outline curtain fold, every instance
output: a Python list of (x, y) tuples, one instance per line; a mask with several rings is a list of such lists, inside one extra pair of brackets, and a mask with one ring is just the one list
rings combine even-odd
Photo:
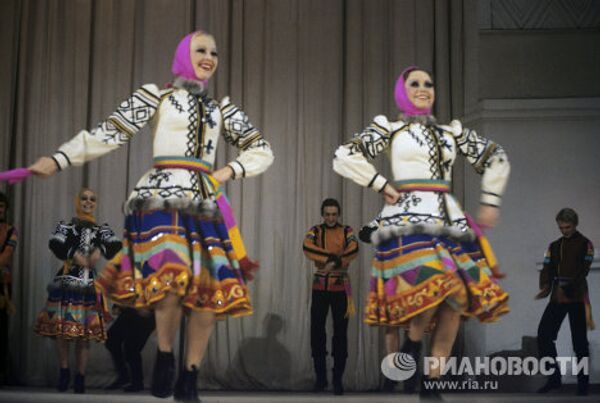
[[(219, 52), (219, 68), (209, 87), (214, 99), (230, 96), (233, 103), (241, 107), (273, 146), (276, 162), (262, 177), (228, 183), (227, 189), (251, 257), (259, 259), (262, 267), (250, 287), (255, 313), (252, 317), (228, 320), (217, 325), (200, 372), (202, 388), (220, 388), (305, 390), (312, 386), (312, 363), (310, 355), (310, 293), (312, 265), (304, 258), (301, 247), (306, 229), (321, 221), (319, 207), (325, 197), (335, 197), (342, 203), (342, 221), (357, 230), (375, 216), (383, 204), (382, 196), (341, 179), (331, 168), (334, 149), (380, 114), (397, 117), (392, 91), (397, 75), (405, 66), (415, 64), (435, 72), (438, 118), (443, 122), (463, 112), (463, 59), (464, 25), (476, 23), (464, 18), (463, 1), (427, 0), (190, 0), (186, 1), (154, 0), (46, 0), (9, 0), (0, 5), (1, 75), (12, 78), (0, 83), (0, 170), (29, 164), (42, 155), (48, 155), (83, 128), (91, 129), (107, 116), (133, 91), (146, 82), (162, 86), (171, 80), (170, 65), (175, 46), (185, 33), (198, 28), (215, 34)], [(47, 249), (48, 235), (57, 221), (73, 216), (72, 198), (81, 185), (88, 185), (99, 193), (98, 219), (122, 231), (122, 203), (140, 176), (151, 166), (152, 146), (149, 130), (142, 130), (127, 146), (82, 168), (72, 168), (48, 180), (33, 179), (8, 189), (13, 203), (13, 215), (20, 234), (14, 287), (18, 313), (11, 321), (12, 368), (20, 381), (30, 385), (53, 385), (59, 367), (53, 341), (33, 335), (32, 325), (46, 298), (46, 285), (60, 264)], [(349, 391), (375, 389), (381, 380), (379, 365), (384, 355), (383, 330), (364, 326), (362, 319), (373, 248), (361, 244), (360, 256), (349, 268), (358, 313), (349, 323), (349, 359), (345, 379)], [(108, 383), (112, 376), (110, 358), (102, 345), (93, 345), (87, 379), (91, 387)], [(233, 159), (237, 152), (222, 141), (218, 153), (218, 167)], [(150, 380), (155, 341), (153, 337), (144, 353), (146, 382)], [(385, 157), (375, 162), (384, 174), (389, 174)]]

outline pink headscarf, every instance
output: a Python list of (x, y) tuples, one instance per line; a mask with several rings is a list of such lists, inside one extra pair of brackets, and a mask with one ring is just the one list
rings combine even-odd
[(407, 116), (426, 115), (431, 115), (431, 108), (427, 108), (425, 109), (416, 107), (409, 99), (406, 92), (404, 76), (408, 73), (417, 70), (422, 70), (415, 66), (410, 66), (403, 70), (396, 82), (394, 93), (396, 103), (400, 111)]
[[(176, 76), (182, 77), (186, 79), (198, 81), (198, 80), (191, 62), (190, 53), (191, 40), (196, 34), (205, 33), (204, 31), (195, 31), (186, 35), (179, 43), (176, 49), (171, 69), (172, 73)], [(207, 86), (208, 80), (206, 80), (202, 83)]]

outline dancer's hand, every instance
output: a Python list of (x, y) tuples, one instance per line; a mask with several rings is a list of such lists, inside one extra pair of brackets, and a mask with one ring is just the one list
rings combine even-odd
[(72, 259), (75, 264), (79, 266), (86, 267), (88, 267), (89, 263), (89, 259), (81, 253), (79, 252), (75, 252)]
[(101, 255), (100, 249), (96, 248), (89, 257), (88, 261), (89, 265), (89, 267), (94, 267), (99, 259), (100, 259)]
[(323, 268), (317, 270), (317, 272), (324, 274), (328, 273), (335, 269), (335, 262), (331, 261), (327, 263), (322, 267)]
[(216, 180), (221, 184), (223, 184), (229, 180), (233, 177), (233, 170), (230, 166), (226, 166), (214, 172), (213, 171), (212, 177)]
[(52, 158), (48, 157), (40, 157), (35, 163), (27, 168), (32, 171), (36, 175), (45, 178), (52, 176), (58, 171), (58, 167), (56, 163)]
[(542, 289), (538, 292), (534, 298), (536, 300), (545, 298), (549, 295), (551, 291), (551, 286), (550, 288), (549, 286)]
[(384, 199), (386, 203), (392, 205), (396, 203), (400, 197), (400, 193), (388, 183), (384, 188), (383, 193)]
[(493, 228), (497, 223), (499, 216), (499, 208), (491, 206), (485, 205), (480, 205), (478, 213), (477, 222), (482, 229)]

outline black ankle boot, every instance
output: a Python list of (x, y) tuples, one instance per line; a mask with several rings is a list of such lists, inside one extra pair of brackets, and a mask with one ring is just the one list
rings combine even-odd
[(116, 352), (116, 348), (110, 345), (107, 340), (107, 348), (112, 347), (108, 349), (111, 353), (112, 358), (114, 367), (117, 373), (117, 378), (110, 384), (103, 389), (108, 390), (113, 390), (120, 389), (131, 381), (124, 360), (120, 351), (120, 345), (119, 348), (119, 353)]
[(389, 378), (385, 377), (383, 385), (381, 390), (385, 393), (393, 393), (398, 382)]
[(143, 373), (141, 357), (137, 357), (133, 358), (128, 361), (129, 366), (131, 375), (131, 383), (123, 389), (126, 392), (138, 392), (144, 390), (143, 377)]
[(74, 389), (74, 393), (79, 394), (84, 394), (85, 392), (85, 376), (82, 374), (78, 372), (75, 377), (74, 380), (74, 386), (73, 384)]
[(343, 383), (342, 380), (346, 365), (346, 357), (334, 357), (334, 364), (332, 381), (333, 385), (333, 389), (334, 395), (343, 395), (344, 393)]
[[(422, 341), (411, 341), (407, 334), (405, 336), (405, 340), (401, 349), (400, 348), (400, 352), (410, 355), (413, 358), (418, 370), (421, 351), (422, 345)], [(408, 379), (403, 382), (403, 387), (404, 393), (409, 394), (415, 393), (418, 382), (418, 371), (412, 377)]]
[(70, 372), (68, 368), (60, 368), (59, 377), (57, 388), (58, 391), (61, 392), (68, 390), (70, 378)]
[(157, 353), (153, 373), (151, 392), (154, 397), (165, 398), (170, 397), (173, 393), (173, 384), (175, 372), (175, 358), (173, 352), (163, 352), (157, 349)]
[(327, 378), (326, 363), (326, 357), (324, 354), (323, 356), (313, 357), (313, 361), (316, 378), (315, 383), (313, 388), (313, 392), (317, 393), (322, 392), (327, 388), (328, 384)]
[(120, 389), (124, 386), (129, 383), (129, 379), (119, 376), (110, 384), (103, 389), (108, 390), (113, 390)]
[(174, 399), (177, 401), (181, 401), (187, 403), (200, 403), (197, 392), (197, 383), (198, 369), (194, 366), (192, 366), (192, 370), (188, 370), (184, 368), (181, 371), (175, 388)]
[(579, 374), (577, 376), (577, 395), (580, 396), (586, 396), (588, 395), (589, 383), (589, 375)]
[(423, 375), (421, 379), (421, 387), (419, 395), (421, 401), (443, 401), (441, 396), (439, 387), (436, 383), (436, 381), (440, 381), (440, 378), (431, 378), (428, 376)]

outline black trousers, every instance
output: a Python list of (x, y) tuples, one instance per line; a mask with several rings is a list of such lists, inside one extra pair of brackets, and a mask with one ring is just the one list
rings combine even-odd
[(147, 316), (140, 315), (135, 309), (129, 308), (124, 308), (116, 320), (109, 329), (107, 333), (108, 337), (105, 344), (106, 348), (110, 351), (119, 377), (128, 378), (125, 362), (129, 365), (131, 373), (131, 380), (134, 382), (140, 382), (143, 377), (141, 370), (141, 352), (151, 334), (155, 328), (154, 312)]
[(546, 308), (539, 323), (537, 340), (538, 344), (538, 350), (540, 358), (547, 357), (556, 358), (557, 354), (556, 346), (555, 342), (562, 323), (566, 315), (568, 314), (571, 331), (571, 336), (573, 347), (575, 354), (578, 359), (589, 357), (589, 348), (587, 336), (587, 330), (585, 314), (585, 306), (583, 302), (579, 303), (558, 304), (551, 301)]
[[(7, 381), (9, 365), (9, 351), (8, 347), (9, 339), (9, 321), (8, 306), (6, 306), (2, 309), (0, 309), (0, 385)], [(10, 283), (7, 287), (4, 283), (0, 282), (0, 297), (4, 298), (7, 297), (10, 298), (11, 292), (11, 288)], [(7, 288), (8, 294), (7, 296), (4, 295), (5, 288)]]
[(333, 321), (332, 356), (336, 359), (345, 359), (347, 356), (347, 334), (348, 320), (345, 316), (347, 308), (347, 300), (346, 293), (342, 291), (336, 292), (312, 290), (311, 318), (311, 345), (312, 355), (314, 358), (325, 357), (327, 353), (326, 344), (326, 321), (329, 310), (331, 307)]
[(9, 321), (9, 317), (8, 313), (6, 309), (0, 309), (0, 384), (6, 380), (8, 367), (8, 345), (9, 341), (8, 336)]

